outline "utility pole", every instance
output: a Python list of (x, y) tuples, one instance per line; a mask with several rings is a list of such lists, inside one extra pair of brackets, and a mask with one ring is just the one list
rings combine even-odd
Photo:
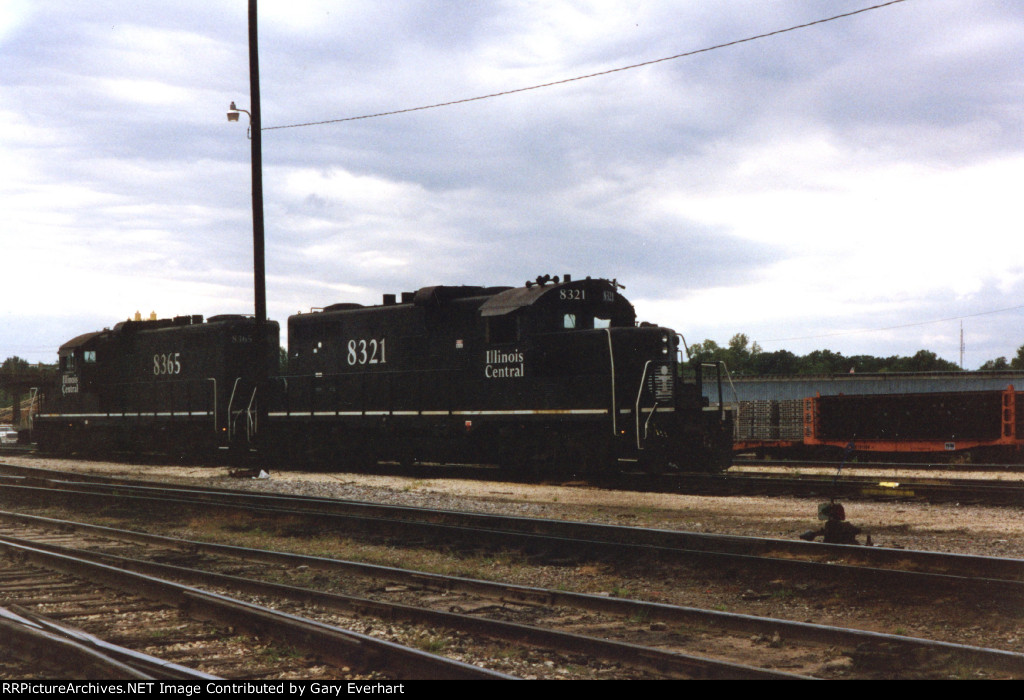
[[(249, 0), (248, 9), (249, 51), (251, 115), (251, 159), (252, 181), (253, 235), (256, 338), (259, 345), (265, 344), (265, 329), (267, 317), (266, 306), (264, 232), (262, 170), (261, 119), (258, 53), (257, 0)], [(266, 375), (265, 363), (260, 363), (264, 368), (260, 373), (261, 378), (265, 379)]]
[[(254, 442), (258, 454), (263, 443), (262, 432), (266, 425), (269, 390), (268, 372), (267, 319), (265, 277), (265, 257), (262, 167), (262, 140), (258, 45), (257, 0), (248, 0), (248, 31), (251, 114), (251, 161), (252, 183), (253, 237), (254, 294), (255, 317), (253, 342), (255, 395)], [(278, 351), (273, 348), (275, 358)]]
[(265, 424), (269, 394), (269, 363), (277, 361), (277, 348), (267, 348), (267, 325), (263, 199), (262, 174), (262, 142), (258, 50), (257, 0), (248, 0), (248, 32), (251, 111), (240, 109), (231, 101), (227, 116), (228, 122), (237, 122), (241, 112), (246, 112), (250, 121), (248, 135), (251, 146), (251, 185), (253, 230), (254, 306), (254, 320), (251, 343), (252, 355), (252, 377), (254, 385), (253, 401), (249, 403), (255, 415), (248, 414), (253, 423), (246, 432), (251, 439), (255, 430), (256, 445), (260, 442), (260, 426)]

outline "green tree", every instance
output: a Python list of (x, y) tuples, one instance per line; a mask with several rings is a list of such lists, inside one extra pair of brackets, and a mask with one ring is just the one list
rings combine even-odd
[[(709, 362), (724, 361), (733, 376), (752, 375), (822, 375), (848, 373), (915, 372), (960, 371), (956, 364), (940, 358), (933, 351), (921, 350), (910, 357), (893, 356), (879, 357), (860, 355), (848, 357), (827, 349), (813, 351), (804, 356), (798, 356), (787, 350), (765, 352), (744, 333), (736, 333), (725, 348), (720, 346), (714, 341), (709, 339), (690, 346), (690, 358), (695, 362)], [(1024, 346), (1021, 346), (1013, 362), (1008, 364), (1004, 357), (987, 363), (982, 369), (1017, 368), (1024, 369)]]
[(895, 368), (889, 371), (918, 372), (945, 371), (959, 371), (960, 368), (954, 363), (939, 358), (936, 353), (922, 349), (909, 358), (897, 358), (895, 363)]
[(760, 352), (752, 358), (751, 367), (753, 373), (757, 375), (791, 375), (798, 374), (800, 370), (800, 359), (792, 352), (785, 350), (779, 350), (770, 353)]
[[(13, 356), (6, 359), (0, 366), (0, 377), (5, 376), (9, 377), (13, 375), (27, 371), (29, 367), (29, 363), (25, 360), (17, 356)], [(6, 383), (0, 380), (0, 407), (7, 407), (13, 404), (13, 397), (9, 391), (4, 386)]]
[(1024, 344), (1018, 348), (1016, 355), (1012, 360), (1008, 361), (1006, 357), (1001, 357), (987, 361), (980, 366), (978, 370), (1024, 370)]
[(842, 354), (825, 349), (812, 351), (802, 359), (799, 374), (831, 374), (849, 372), (848, 361)]
[(763, 352), (756, 342), (751, 345), (749, 337), (739, 332), (731, 338), (727, 347), (723, 348), (714, 341), (709, 339), (695, 344), (690, 347), (690, 358), (692, 362), (700, 363), (709, 362), (724, 362), (732, 375), (754, 374), (754, 360)]
[(11, 374), (24, 371), (29, 368), (29, 362), (17, 356), (13, 356), (6, 359), (0, 366), (0, 373)]
[(1018, 348), (1015, 358), (1011, 361), (1010, 366), (1011, 369), (1024, 370), (1024, 344)]
[(742, 333), (737, 333), (730, 340), (726, 353), (726, 362), (731, 371), (741, 374), (750, 374), (753, 370), (753, 361), (761, 352), (761, 347), (755, 342), (751, 347), (749, 337)]
[(706, 339), (704, 342), (692, 344), (689, 348), (689, 357), (692, 362), (709, 362), (724, 359), (723, 351), (714, 340)]

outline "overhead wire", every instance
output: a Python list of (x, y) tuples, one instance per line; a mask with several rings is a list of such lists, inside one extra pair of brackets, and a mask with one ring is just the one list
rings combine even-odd
[(674, 55), (541, 84), (518, 88), (472, 97), (415, 107), (342, 118), (292, 124), (262, 127), (262, 131), (278, 130), (326, 125), (389, 116), (452, 106), (556, 86), (671, 61), (758, 40), (838, 20), (901, 3), (907, 0), (890, 0), (879, 4), (797, 25)]
[(933, 320), (909, 323), (873, 329), (861, 329), (824, 334), (795, 337), (759, 340), (758, 343), (798, 341), (866, 333), (881, 332), (948, 322), (1024, 309), (1024, 305), (1005, 308)]

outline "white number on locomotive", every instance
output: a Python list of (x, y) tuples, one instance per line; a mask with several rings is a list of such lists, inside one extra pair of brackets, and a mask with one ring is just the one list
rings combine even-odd
[(370, 339), (349, 340), (347, 346), (347, 361), (349, 365), (383, 364), (386, 363), (386, 338)]
[(157, 354), (153, 355), (153, 374), (157, 376), (166, 375), (176, 375), (181, 373), (180, 351), (175, 353)]

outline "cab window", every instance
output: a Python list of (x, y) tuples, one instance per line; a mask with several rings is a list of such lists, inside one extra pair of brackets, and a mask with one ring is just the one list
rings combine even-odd
[(594, 316), (587, 312), (564, 312), (561, 316), (562, 320), (561, 327), (564, 330), (582, 330), (601, 329), (610, 327), (611, 323), (610, 319), (602, 319)]

